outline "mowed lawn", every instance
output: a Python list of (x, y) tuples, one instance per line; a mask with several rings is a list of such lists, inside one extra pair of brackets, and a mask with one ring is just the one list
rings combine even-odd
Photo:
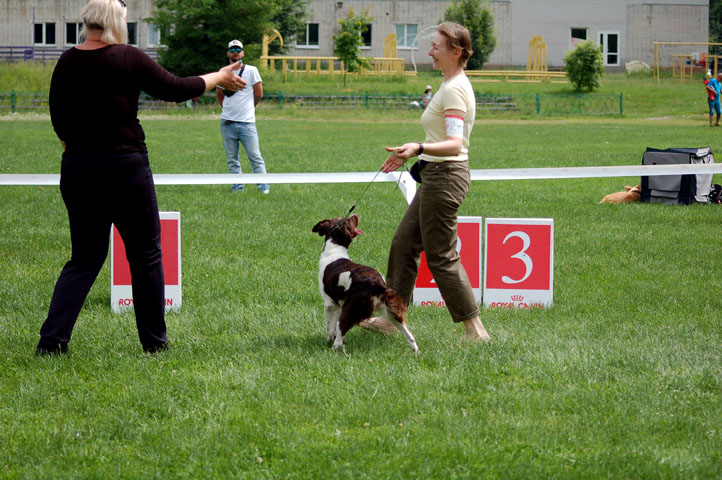
[[(331, 351), (326, 343), (322, 305), (317, 288), (317, 266), (323, 240), (310, 230), (320, 219), (344, 215), (367, 185), (274, 185), (266, 197), (249, 187), (243, 194), (231, 194), (228, 186), (158, 186), (160, 210), (181, 211), (183, 262), (183, 308), (167, 316), (171, 350), (153, 357), (141, 353), (132, 313), (110, 313), (109, 266), (104, 267), (77, 322), (68, 356), (36, 359), (33, 353), (57, 276), (70, 255), (67, 216), (57, 187), (0, 186), (0, 478), (412, 478), (585, 478), (706, 479), (722, 477), (721, 206), (599, 205), (602, 196), (637, 183), (639, 178), (475, 182), (459, 214), (555, 219), (554, 307), (542, 311), (482, 310), (482, 318), (493, 340), (487, 344), (462, 343), (463, 327), (452, 323), (445, 309), (411, 308), (409, 323), (421, 350), (414, 356), (402, 338), (352, 329), (344, 351)], [(478, 121), (473, 133), (471, 168), (638, 165), (646, 147), (710, 147), (722, 157), (722, 132), (697, 121), (607, 119), (603, 120)], [(401, 113), (312, 112), (295, 115), (264, 112), (258, 122), (262, 150), (269, 172), (377, 171), (385, 157), (382, 146), (423, 139), (416, 115)], [(226, 173), (218, 120), (211, 117), (143, 118), (154, 173)], [(0, 173), (59, 173), (60, 148), (47, 119), (0, 121)], [(351, 245), (351, 258), (385, 272), (389, 243), (406, 203), (393, 183), (372, 184), (356, 209), (365, 233)]]

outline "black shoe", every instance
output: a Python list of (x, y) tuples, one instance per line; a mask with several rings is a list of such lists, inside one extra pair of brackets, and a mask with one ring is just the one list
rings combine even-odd
[(143, 349), (144, 353), (153, 354), (163, 351), (168, 351), (169, 347), (167, 343), (163, 343), (161, 344), (160, 344), (148, 347), (143, 347)]
[(67, 353), (67, 343), (58, 343), (51, 345), (41, 343), (36, 347), (35, 356), (49, 356), (59, 354), (63, 354)]

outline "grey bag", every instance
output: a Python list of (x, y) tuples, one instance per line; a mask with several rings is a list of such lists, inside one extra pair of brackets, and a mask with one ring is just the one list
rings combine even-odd
[[(641, 198), (642, 202), (673, 204), (709, 203), (708, 196), (711, 190), (713, 174), (698, 174), (696, 175), (673, 175), (645, 176), (641, 177)], [(643, 157), (643, 165), (696, 164), (707, 164), (714, 163), (713, 153), (709, 147), (695, 149), (685, 148), (660, 150), (647, 147)]]

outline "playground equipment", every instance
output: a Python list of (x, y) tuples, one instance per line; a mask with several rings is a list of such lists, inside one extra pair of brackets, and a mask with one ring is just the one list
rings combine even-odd
[[(694, 64), (694, 55), (690, 54), (672, 54), (673, 59), (672, 63), (673, 77), (675, 78), (680, 77), (681, 83), (685, 83), (685, 77), (688, 76), (691, 80), (693, 76)], [(678, 75), (677, 68), (677, 63), (679, 68), (679, 73)]]
[(547, 51), (546, 44), (540, 34), (536, 36), (533, 36), (529, 42), (527, 63), (526, 68), (527, 71), (540, 72), (538, 71), (545, 72), (548, 70), (547, 57)]
[[(279, 68), (276, 63), (280, 62), (280, 69), (283, 73), (285, 81), (290, 71), (295, 77), (300, 74), (331, 75), (332, 77), (344, 74), (344, 63), (337, 57), (324, 57), (320, 56), (316, 57), (298, 56), (266, 56), (261, 59), (267, 62), (268, 68), (271, 72), (275, 72)], [(404, 71), (404, 58), (370, 57), (371, 69), (362, 69), (360, 75), (401, 75), (412, 76), (417, 74), (413, 71)], [(299, 63), (303, 64), (299, 70)]]
[[(397, 38), (395, 33), (389, 33), (385, 38), (384, 44), (383, 57), (381, 58), (388, 59), (392, 59), (397, 58)], [(392, 72), (396, 73), (395, 68), (399, 67), (390, 61), (383, 60), (381, 66), (381, 71), (388, 72)]]
[(261, 58), (264, 67), (268, 67), (268, 56), (269, 46), (274, 40), (278, 39), (280, 43), (280, 47), (283, 48), (283, 38), (278, 30), (274, 29), (272, 37), (264, 33), (262, 40), (262, 54)]
[(466, 75), (472, 77), (501, 77), (497, 79), (485, 79), (480, 81), (498, 81), (528, 83), (538, 83), (542, 82), (551, 83), (566, 83), (566, 72), (560, 71), (548, 71), (547, 49), (546, 44), (543, 40), (542, 35), (532, 37), (529, 43), (527, 63), (525, 71), (519, 70), (467, 70)]
[[(690, 54), (672, 54), (672, 58), (673, 78), (679, 77), (681, 82), (684, 82), (687, 75), (691, 78), (694, 67), (694, 55)], [(717, 46), (722, 45), (722, 43), (700, 42), (657, 42), (653, 42), (654, 48), (654, 70), (658, 85), (660, 82), (661, 58), (660, 51), (660, 47), (667, 46), (706, 46), (708, 50), (710, 46)], [(722, 56), (712, 55), (706, 54), (705, 67), (708, 71), (713, 65), (713, 75), (718, 74), (718, 61)], [(687, 65), (689, 65), (689, 72), (687, 72)], [(679, 76), (676, 69), (679, 68)], [(676, 66), (679, 62), (679, 67)]]
[[(261, 62), (263, 67), (269, 69), (272, 73), (276, 70), (278, 61), (285, 81), (290, 70), (294, 76), (301, 74), (331, 75), (333, 77), (344, 73), (344, 63), (338, 57), (322, 56), (268, 56), (269, 44), (278, 39), (283, 48), (283, 40), (281, 35), (277, 30), (273, 30), (273, 35), (263, 34)], [(371, 69), (362, 69), (361, 75), (382, 75), (386, 74), (397, 75), (415, 75), (416, 71), (406, 72), (404, 66), (404, 59), (396, 57), (396, 36), (394, 32), (386, 36), (384, 47), (384, 57), (370, 57)], [(339, 62), (340, 68), (335, 65)], [(302, 66), (299, 70), (299, 62)]]

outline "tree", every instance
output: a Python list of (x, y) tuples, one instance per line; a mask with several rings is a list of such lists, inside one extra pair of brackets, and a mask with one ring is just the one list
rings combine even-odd
[(566, 64), (565, 69), (570, 82), (574, 85), (576, 92), (585, 89), (592, 91), (600, 86), (600, 80), (603, 76), (605, 72), (603, 62), (602, 48), (590, 39), (581, 43), (573, 50), (571, 50), (565, 55), (564, 60)]
[(334, 43), (334, 53), (340, 60), (344, 62), (344, 87), (346, 84), (346, 72), (357, 72), (364, 68), (370, 68), (370, 61), (366, 58), (361, 57), (361, 48), (363, 44), (362, 34), (367, 30), (369, 24), (373, 21), (373, 17), (369, 16), (368, 9), (362, 11), (357, 15), (354, 11), (353, 7), (349, 7), (349, 11), (345, 19), (339, 20), (340, 29), (337, 33), (333, 35)]
[[(722, 0), (709, 0), (709, 43), (722, 43)], [(710, 46), (710, 53), (718, 54), (722, 53), (722, 47), (718, 46)]]
[[(246, 60), (259, 56), (263, 34), (274, 28), (278, 29), (284, 38), (293, 37), (303, 23), (305, 16), (305, 3), (293, 0), (155, 0), (156, 10), (151, 20), (158, 25), (162, 32), (169, 32), (161, 37), (167, 48), (159, 50), (161, 64), (170, 71), (178, 75), (185, 76), (201, 74), (216, 70), (228, 62), (224, 52), (229, 41), (233, 39), (240, 39), (246, 50)], [(277, 52), (279, 47), (271, 45)]]
[(455, 22), (462, 25), (469, 30), (471, 36), (473, 53), (467, 63), (467, 69), (481, 69), (483, 65), (487, 62), (496, 45), (496, 38), (493, 31), (494, 20), (490, 10), (486, 1), (480, 0), (454, 0), (453, 4), (447, 8), (444, 14), (444, 21), (448, 21)]

